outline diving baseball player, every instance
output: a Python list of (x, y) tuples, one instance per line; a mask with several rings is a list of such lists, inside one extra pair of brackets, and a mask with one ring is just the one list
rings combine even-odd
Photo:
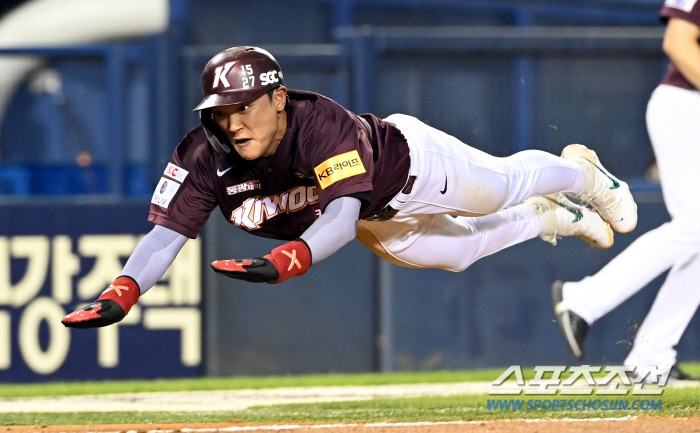
[[(95, 302), (66, 316), (62, 322), (69, 327), (86, 328), (109, 325), (122, 319), (137, 301), (162, 276), (188, 238), (195, 238), (217, 205), (230, 223), (255, 235), (288, 241), (264, 256), (212, 262), (213, 270), (229, 277), (255, 282), (277, 283), (305, 273), (310, 269), (356, 237), (380, 257), (403, 266), (461, 271), (480, 258), (537, 236), (556, 244), (557, 237), (576, 236), (602, 249), (613, 245), (613, 228), (620, 232), (632, 231), (637, 221), (636, 205), (626, 184), (605, 171), (594, 152), (581, 145), (566, 146), (561, 157), (533, 149), (504, 158), (492, 157), (410, 116), (395, 114), (383, 120), (371, 114), (356, 115), (324, 96), (311, 92), (287, 90), (279, 63), (267, 52), (257, 47), (233, 47), (214, 56), (205, 67), (202, 77), (204, 100), (194, 109), (200, 113), (201, 125), (189, 132), (177, 147), (153, 195), (149, 219), (156, 227), (139, 243), (119, 276)], [(568, 201), (563, 193), (574, 195), (591, 204), (598, 213)]]
[(676, 364), (677, 356), (675, 347), (700, 304), (700, 255), (700, 230), (697, 223), (700, 206), (693, 191), (700, 193), (700, 173), (697, 169), (695, 156), (700, 149), (700, 33), (700, 3), (695, 0), (667, 0), (660, 12), (661, 19), (668, 23), (662, 47), (671, 60), (666, 74), (648, 102), (646, 117), (648, 131), (657, 161), (664, 199), (672, 220), (643, 235), (596, 274), (585, 278), (579, 282), (555, 282), (552, 289), (558, 321), (573, 354), (578, 358), (584, 357), (584, 340), (589, 326), (637, 292), (666, 270), (670, 271), (636, 337), (633, 348), (624, 362), (625, 366), (642, 368), (649, 366), (670, 368), (669, 377), (673, 380), (700, 380), (681, 371)]

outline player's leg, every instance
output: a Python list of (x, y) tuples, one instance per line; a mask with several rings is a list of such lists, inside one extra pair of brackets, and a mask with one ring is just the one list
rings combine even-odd
[(563, 192), (584, 198), (592, 204), (606, 220), (616, 222), (619, 231), (621, 219), (636, 224), (636, 205), (625, 183), (613, 177), (603, 169), (594, 153), (582, 146), (567, 146), (564, 159), (535, 149), (524, 151), (505, 158), (498, 158), (464, 144), (456, 138), (429, 126), (412, 117), (404, 115), (391, 115), (387, 120), (397, 125), (407, 139), (411, 153), (411, 174), (417, 177), (406, 213), (413, 214), (445, 213), (468, 216), (483, 215), (520, 203), (530, 197)]
[(576, 236), (599, 247), (612, 246), (612, 233), (608, 224), (596, 213), (570, 202), (563, 196), (530, 198), (525, 203), (481, 217), (454, 217), (443, 214), (417, 215), (400, 215), (389, 221), (359, 221), (357, 238), (379, 256), (395, 264), (419, 268), (431, 267), (454, 271), (462, 271), (478, 259), (537, 236), (553, 243), (561, 236)]
[(456, 138), (429, 126), (410, 116), (395, 114), (385, 120), (396, 124), (408, 141), (411, 153), (411, 174), (417, 176), (411, 196), (411, 202), (405, 211), (408, 215), (446, 213), (468, 216), (486, 215), (520, 203), (529, 197), (546, 195), (561, 192), (577, 193), (583, 191), (585, 184), (585, 175), (580, 165), (548, 153), (536, 150), (523, 151), (506, 158), (495, 157), (465, 144)]
[(408, 267), (421, 268), (438, 268), (456, 272), (463, 270), (479, 258), (492, 254), (501, 249), (538, 236), (542, 230), (542, 225), (536, 212), (532, 207), (523, 204), (479, 218), (463, 217), (453, 217), (443, 214), (436, 214), (396, 217), (389, 221), (359, 221), (357, 238), (379, 256), (395, 264)]
[[(669, 86), (661, 86), (654, 91), (647, 110), (647, 124), (659, 167), (665, 202), (673, 221), (644, 234), (597, 273), (578, 282), (566, 282), (563, 287), (563, 301), (558, 307), (559, 312), (572, 311), (590, 324), (616, 307), (676, 263), (682, 262), (700, 251), (700, 233), (695, 216), (700, 212), (700, 202), (688, 198), (700, 195), (700, 173), (696, 169), (693, 155), (697, 153), (697, 138), (700, 134), (700, 126), (693, 117), (700, 109), (700, 97), (696, 93)], [(676, 301), (694, 295), (689, 292), (697, 291), (695, 285), (674, 284), (664, 290), (674, 292)], [(682, 276), (683, 270), (677, 269), (674, 273)], [(651, 323), (656, 322), (653, 315)]]
[(700, 279), (700, 257), (697, 253), (686, 261), (679, 262), (673, 266), (660, 290), (649, 312), (636, 335), (633, 348), (625, 361), (625, 365), (632, 366), (671, 366), (676, 364), (676, 352), (675, 347), (700, 304), (700, 291), (697, 287), (697, 283)]

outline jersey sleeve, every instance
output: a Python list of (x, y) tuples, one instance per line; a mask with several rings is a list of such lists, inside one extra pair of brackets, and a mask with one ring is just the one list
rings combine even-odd
[(216, 170), (215, 165), (204, 134), (195, 134), (196, 128), (178, 145), (160, 180), (157, 185), (152, 198), (148, 221), (165, 227), (190, 238), (195, 238), (208, 219), (211, 213), (217, 207), (217, 201), (213, 190), (211, 176)]
[(669, 18), (679, 18), (690, 22), (696, 25), (700, 26), (700, 1), (696, 0), (666, 0), (661, 10), (659, 15), (663, 22), (667, 22)]
[(374, 161), (371, 141), (367, 131), (362, 127), (355, 115), (333, 102), (327, 102), (316, 107), (316, 123), (300, 135), (299, 140), (300, 146), (308, 156), (308, 163), (313, 169), (315, 182), (319, 193), (319, 205), (322, 211), (334, 199), (344, 196), (362, 197), (364, 193), (372, 192), (373, 186)]

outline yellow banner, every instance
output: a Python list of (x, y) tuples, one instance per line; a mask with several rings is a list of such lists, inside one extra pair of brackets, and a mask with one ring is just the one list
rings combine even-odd
[(366, 172), (359, 155), (358, 151), (354, 150), (340, 155), (335, 156), (327, 160), (315, 167), (315, 171), (322, 189), (327, 187), (340, 180)]

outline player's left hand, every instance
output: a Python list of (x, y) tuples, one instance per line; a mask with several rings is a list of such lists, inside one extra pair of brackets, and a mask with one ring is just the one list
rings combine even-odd
[(273, 249), (271, 253), (261, 258), (237, 259), (214, 261), (211, 265), (214, 271), (232, 278), (259, 283), (263, 282), (270, 283), (276, 283), (284, 281), (292, 277), (304, 274), (309, 268), (311, 264), (311, 253), (305, 242), (300, 239)]

